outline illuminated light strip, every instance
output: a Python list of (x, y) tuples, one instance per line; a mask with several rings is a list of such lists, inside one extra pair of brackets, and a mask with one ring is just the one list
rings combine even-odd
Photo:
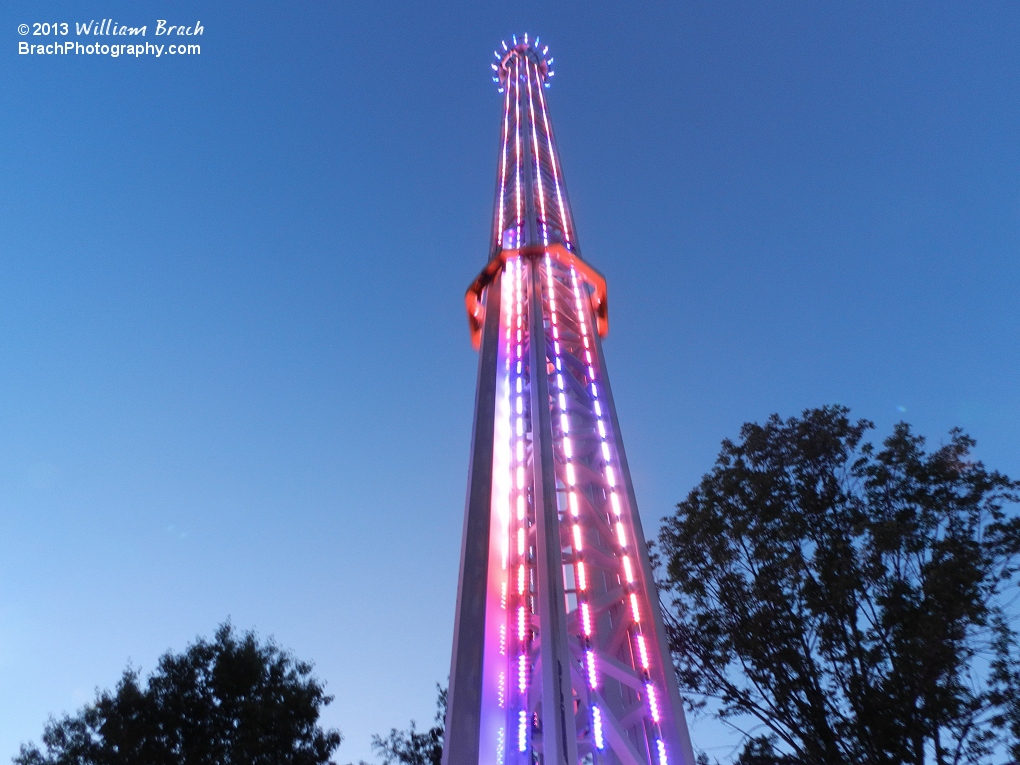
[(632, 610), (632, 614), (635, 622), (640, 623), (640, 615), (637, 598), (636, 594), (632, 593), (630, 595), (630, 602)]
[(500, 178), (500, 187), (498, 220), (499, 222), (497, 235), (499, 238), (497, 245), (501, 247), (505, 220), (506, 188), (507, 155), (508, 151), (508, 143), (510, 96), (508, 88), (505, 94), (504, 113), (502, 136), (502, 154)]
[[(595, 688), (597, 685), (597, 677), (595, 663), (595, 657), (594, 653), (590, 648), (586, 652), (586, 663), (588, 680), (591, 688)], [(657, 716), (655, 721), (658, 721)]]
[(659, 765), (668, 765), (665, 746), (661, 739), (656, 739), (656, 744), (658, 755), (659, 761)]
[(620, 504), (618, 496), (615, 491), (611, 495), (611, 504), (615, 515), (620, 518), (622, 514), (622, 510)]
[(623, 564), (625, 572), (626, 579), (628, 583), (633, 583), (634, 579), (633, 574), (631, 563), (629, 556), (624, 555), (623, 558)]
[(556, 153), (553, 147), (554, 141), (550, 124), (548, 118), (548, 111), (545, 101), (543, 89), (539, 89), (539, 99), (542, 109), (548, 154), (553, 172), (553, 176), (559, 209), (564, 239), (569, 245), (571, 234), (563, 200)]
[(582, 625), (585, 636), (591, 636), (591, 617), (589, 604), (585, 602), (581, 604), (582, 621)]
[[(587, 590), (586, 576), (583, 561), (576, 559), (582, 549), (582, 532), (579, 523), (579, 507), (577, 493), (574, 489), (576, 482), (576, 475), (572, 460), (572, 448), (570, 439), (569, 420), (566, 409), (566, 385), (562, 369), (562, 362), (559, 343), (554, 341), (555, 384), (558, 389), (556, 400), (559, 407), (564, 456), (566, 461), (566, 473), (569, 486), (568, 502), (574, 521), (571, 529), (573, 538), (575, 557), (574, 563), (578, 600), (581, 611), (582, 628), (586, 644), (590, 644), (592, 629), (590, 606), (580, 595)], [(551, 256), (546, 251), (545, 258), (547, 292), (551, 326), (554, 337), (558, 337), (558, 315), (555, 296), (555, 283)], [(587, 676), (590, 687), (595, 690), (597, 684), (596, 658), (593, 649), (586, 650)]]
[(496, 761), (497, 765), (503, 765), (504, 761), (505, 737), (505, 728), (501, 726), (498, 731), (497, 742)]
[[(544, 184), (541, 173), (539, 149), (538, 145), (537, 128), (535, 123), (534, 106), (531, 77), (531, 64), (530, 59), (525, 60), (527, 76), (529, 108), (529, 118), (531, 125), (532, 144), (535, 164), (535, 172), (538, 185), (542, 227), (543, 245), (548, 245), (548, 224), (545, 203)], [(554, 326), (554, 337), (558, 337), (557, 331)], [(538, 74), (536, 65), (536, 78)]]
[(603, 727), (601, 711), (598, 706), (593, 705), (592, 709), (593, 731), (596, 748), (600, 750), (604, 749), (605, 745), (603, 733)]
[(517, 551), (518, 555), (517, 578), (517, 638), (518, 642), (517, 671), (517, 683), (522, 709), (518, 709), (518, 750), (524, 752), (527, 748), (527, 693), (529, 669), (529, 658), (527, 646), (530, 635), (528, 622), (529, 612), (526, 593), (527, 577), (527, 513), (525, 492), (527, 480), (524, 463), (524, 431), (523, 342), (523, 320), (524, 304), (523, 281), (524, 264), (520, 256), (507, 261), (507, 267), (513, 279), (514, 296), (513, 309), (517, 327), (516, 338), (516, 353), (517, 361), (514, 368), (515, 381), (513, 387), (516, 397), (514, 409), (516, 413), (516, 447), (513, 452), (517, 462), (515, 474), (517, 497)]
[(645, 685), (649, 706), (649, 708), (653, 721), (657, 723), (660, 721), (660, 715), (654, 687), (650, 682)]
[[(626, 534), (625, 529), (622, 523), (618, 521), (616, 525), (616, 529), (619, 543), (623, 549), (627, 546), (627, 538)], [(619, 514), (617, 511), (617, 515), (619, 518)], [(613, 496), (616, 497), (615, 493)]]
[[(516, 181), (516, 215), (517, 239), (520, 240), (520, 229), (523, 224), (522, 209), (521, 164), (521, 141), (520, 130), (521, 126), (519, 76), (519, 59), (515, 56), (514, 61), (515, 125), (515, 138), (516, 154), (515, 159)], [(517, 241), (514, 246), (519, 247), (521, 242)]]
[(649, 670), (649, 663), (647, 649), (644, 636), (638, 634), (637, 638), (637, 642), (642, 666), (645, 670)]

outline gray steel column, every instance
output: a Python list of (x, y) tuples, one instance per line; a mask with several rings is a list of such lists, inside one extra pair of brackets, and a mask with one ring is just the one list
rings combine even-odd
[(455, 620), (442, 765), (478, 765), (489, 553), (495, 417), (495, 405), (501, 305), (501, 272), (489, 283), (484, 295), (485, 314), (479, 361), (474, 420)]
[(549, 396), (543, 297), (539, 258), (531, 258), (529, 264), (531, 399), (533, 439), (533, 459), (537, 528), (537, 562), (542, 679), (542, 733), (544, 765), (574, 765), (578, 762), (571, 676), (571, 660), (568, 646), (563, 577), (562, 545), (558, 510)]

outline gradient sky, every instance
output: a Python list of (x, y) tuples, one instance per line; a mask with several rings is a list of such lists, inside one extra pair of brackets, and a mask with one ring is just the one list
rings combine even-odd
[[(486, 258), (501, 105), (487, 68), (495, 46), (512, 32), (540, 33), (558, 63), (550, 105), (584, 255), (609, 279), (611, 331), (604, 348), (646, 528), (651, 531), (712, 465), (721, 438), (735, 436), (741, 423), (837, 402), (876, 422), (880, 438), (904, 418), (937, 445), (956, 424), (978, 438), (977, 455), (992, 467), (1020, 475), (1016, 445), (1020, 262), (1020, 5), (1015, 2), (693, 2), (391, 3), (379, 1), (11, 0), (0, 11), (0, 763), (38, 735), (48, 714), (75, 710), (132, 663), (143, 670), (229, 617), (311, 660), (336, 697), (324, 720), (344, 732), (339, 762), (370, 758), (370, 734), (432, 718), (435, 685), (448, 671), (476, 368), (461, 297)], [(203, 22), (201, 57), (146, 59), (18, 56), (18, 23), (108, 18), (132, 24)], [(719, 757), (729, 752), (710, 727), (698, 724), (694, 743)]]

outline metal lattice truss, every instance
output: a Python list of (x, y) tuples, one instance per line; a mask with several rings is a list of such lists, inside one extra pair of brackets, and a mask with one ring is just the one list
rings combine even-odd
[(610, 765), (694, 765), (604, 363), (600, 336), (607, 332), (605, 280), (579, 258), (545, 102), (548, 70), (545, 52), (526, 39), (506, 48), (495, 69), (505, 99), (492, 257), (466, 296), (473, 337), (481, 351), (475, 425), (458, 599), (444, 757), (444, 765), (515, 765), (596, 763)]

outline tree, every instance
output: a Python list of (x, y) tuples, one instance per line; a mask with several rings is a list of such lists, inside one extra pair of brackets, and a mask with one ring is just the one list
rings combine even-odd
[(427, 731), (420, 733), (416, 730), (416, 723), (412, 720), (407, 731), (392, 729), (386, 739), (374, 734), (372, 741), (373, 750), (383, 759), (383, 765), (441, 765), (447, 705), (447, 689), (436, 684), (438, 695), (434, 726)]
[(326, 765), (342, 739), (339, 732), (318, 726), (319, 710), (333, 700), (324, 693), (323, 685), (311, 675), (312, 665), (294, 659), (271, 641), (261, 645), (252, 631), (238, 636), (228, 622), (219, 628), (212, 643), (200, 639), (181, 654), (166, 653), (143, 687), (136, 669), (126, 669), (114, 692), (102, 691), (94, 702), (74, 715), (48, 721), (42, 737), (45, 753), (32, 744), (22, 746), (14, 765)]
[(805, 411), (801, 417), (742, 426), (740, 443), (724, 441), (716, 464), (665, 523), (660, 538), (668, 628), (680, 683), (702, 705), (710, 701), (719, 717), (732, 723), (753, 717), (770, 732), (744, 748), (743, 761), (794, 761), (806, 765), (852, 763), (978, 763), (1006, 747), (1019, 758), (1020, 709), (1016, 637), (1005, 609), (1005, 590), (1014, 590), (1020, 541), (1020, 520), (1014, 515), (1020, 484), (970, 458), (974, 441), (958, 430), (951, 431), (948, 443), (930, 453), (906, 423), (898, 423), (879, 451), (863, 440), (872, 423), (850, 420), (847, 408), (835, 406)]
[(794, 758), (777, 752), (775, 748), (775, 738), (770, 736), (761, 736), (747, 739), (744, 748), (735, 765), (799, 765)]

